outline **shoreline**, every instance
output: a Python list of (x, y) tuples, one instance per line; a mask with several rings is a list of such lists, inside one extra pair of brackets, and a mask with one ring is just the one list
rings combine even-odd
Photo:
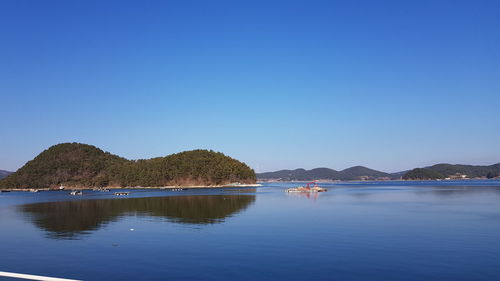
[[(164, 186), (155, 187), (153, 186), (138, 186), (118, 187), (114, 186), (104, 187), (77, 187), (67, 186), (61, 190), (70, 191), (74, 190), (78, 191), (89, 190), (101, 190), (105, 189), (110, 190), (129, 190), (133, 189), (144, 190), (162, 190), (185, 189), (204, 189), (227, 188), (261, 187), (270, 183), (294, 183), (301, 184), (309, 182), (307, 181), (283, 181), (272, 180), (268, 181), (258, 181), (253, 184), (237, 184), (215, 185), (208, 186), (204, 185), (186, 185)], [(467, 178), (465, 179), (453, 179), (445, 180), (447, 179), (421, 180), (405, 180), (399, 179), (395, 180), (316, 180), (318, 184), (326, 183), (347, 184), (352, 183), (389, 182), (456, 182), (487, 181), (487, 180), (496, 181), (500, 180), (500, 178), (494, 178), (490, 179), (482, 178)], [(13, 188), (11, 189), (0, 189), (0, 192), (27, 192), (50, 191), (62, 191), (58, 188)]]
[(99, 188), (93, 187), (74, 187), (68, 186), (63, 189), (55, 188), (22, 188), (4, 189), (0, 189), (0, 192), (12, 192), (16, 191), (21, 192), (28, 192), (51, 191), (58, 191), (81, 190), (101, 190), (105, 189), (112, 190), (135, 189), (142, 189), (146, 190), (151, 189), (165, 190), (178, 189), (203, 189), (226, 188), (251, 187), (259, 187), (263, 184), (256, 183), (254, 184), (237, 184), (215, 185), (210, 186), (196, 185), (188, 185), (172, 186), (150, 187), (144, 187), (140, 186), (136, 187), (103, 187)]

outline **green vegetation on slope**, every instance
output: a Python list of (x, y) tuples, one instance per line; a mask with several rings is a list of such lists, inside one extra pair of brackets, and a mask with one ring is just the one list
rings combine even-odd
[(0, 181), (0, 188), (38, 188), (53, 187), (61, 185), (87, 187), (110, 186), (145, 186), (154, 187), (172, 185), (216, 185), (234, 182), (249, 183), (254, 183), (256, 179), (254, 171), (245, 164), (220, 153), (206, 150), (193, 150), (147, 160), (128, 160), (101, 150), (94, 146), (76, 143), (63, 143), (51, 147), (40, 154), (17, 171)]
[(470, 178), (487, 176), (489, 174), (493, 176), (498, 176), (500, 173), (500, 163), (488, 166), (470, 165), (461, 165), (443, 164), (439, 164), (428, 167), (428, 169), (435, 171), (446, 176), (451, 176), (457, 174), (461, 174), (465, 175)]
[(445, 178), (445, 176), (435, 171), (431, 170), (427, 168), (415, 168), (415, 169), (408, 171), (403, 177), (404, 180), (430, 180), (441, 179)]
[(464, 177), (471, 178), (481, 177), (492, 178), (498, 177), (500, 174), (500, 163), (492, 165), (487, 166), (471, 165), (464, 165), (442, 164), (438, 164), (428, 167), (420, 169), (415, 169), (408, 172), (403, 176), (403, 179), (439, 179), (451, 177), (452, 178), (463, 175)]

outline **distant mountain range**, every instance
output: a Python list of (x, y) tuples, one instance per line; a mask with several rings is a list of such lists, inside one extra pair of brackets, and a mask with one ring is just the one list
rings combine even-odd
[(3, 178), (4, 178), (13, 173), (13, 172), (6, 171), (4, 170), (0, 170), (0, 179)]
[(257, 173), (257, 178), (260, 180), (271, 180), (294, 181), (303, 181), (323, 179), (328, 180), (360, 180), (365, 179), (370, 180), (383, 178), (390, 179), (394, 178), (390, 174), (360, 166), (356, 166), (341, 171), (337, 171), (329, 168), (318, 168), (310, 170), (301, 169), (289, 170), (282, 170), (273, 172), (261, 173)]
[(369, 180), (392, 179), (404, 179), (408, 180), (417, 179), (431, 179), (460, 178), (464, 177), (471, 178), (486, 177), (491, 178), (500, 176), (500, 163), (488, 166), (470, 165), (439, 164), (428, 167), (393, 173), (387, 173), (371, 169), (361, 166), (357, 166), (339, 171), (327, 168), (318, 168), (310, 170), (301, 169), (289, 170), (282, 170), (273, 172), (257, 173), (257, 180), (264, 180), (298, 181), (321, 180)]

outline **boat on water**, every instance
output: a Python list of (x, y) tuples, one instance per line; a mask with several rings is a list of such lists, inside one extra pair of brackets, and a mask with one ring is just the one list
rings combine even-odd
[[(289, 188), (285, 191), (288, 192), (300, 192), (304, 193), (315, 192), (325, 192), (328, 190), (325, 188), (319, 187), (315, 181), (309, 183), (307, 183), (305, 187), (303, 186), (293, 188)], [(313, 188), (309, 185), (314, 184)]]
[(39, 192), (39, 190), (37, 189), (31, 189), (28, 191), (36, 193), (37, 192)]
[(82, 191), (72, 191), (71, 190), (70, 195), (75, 195), (73, 196), (78, 195), (82, 195), (83, 194)]

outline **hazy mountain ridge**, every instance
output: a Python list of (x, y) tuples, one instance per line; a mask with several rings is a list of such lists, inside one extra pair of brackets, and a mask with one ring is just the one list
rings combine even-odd
[(387, 173), (375, 170), (362, 166), (356, 166), (339, 171), (327, 168), (319, 168), (308, 170), (303, 169), (287, 170), (282, 170), (274, 172), (257, 173), (257, 179), (262, 180), (301, 181), (316, 180), (354, 180), (399, 179), (406, 179), (410, 180), (415, 179), (442, 179), (452, 177), (459, 175), (463, 175), (468, 178), (475, 178), (484, 177), (491, 178), (500, 176), (500, 163), (489, 165), (474, 165), (452, 164), (442, 163), (423, 168), (419, 168), (393, 173)]
[(13, 173), (13, 172), (2, 170), (0, 170), (0, 179), (4, 178)]
[(317, 168), (309, 170), (301, 169), (303, 168), (292, 170), (282, 170), (274, 172), (261, 173), (257, 173), (257, 178), (260, 180), (277, 180), (277, 179), (285, 181), (302, 181), (323, 179), (326, 180), (355, 180), (368, 179), (391, 178), (390, 174), (367, 168), (363, 166), (354, 166), (341, 171), (337, 171), (329, 168)]

